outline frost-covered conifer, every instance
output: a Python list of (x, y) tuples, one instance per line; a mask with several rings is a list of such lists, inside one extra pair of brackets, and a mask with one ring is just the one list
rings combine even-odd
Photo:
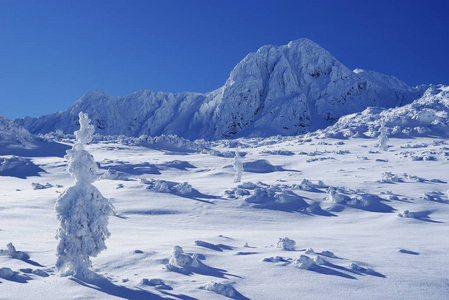
[(378, 137), (378, 149), (380, 150), (387, 151), (388, 149), (388, 140), (387, 128), (385, 127), (385, 123), (382, 122), (381, 126), (379, 130), (380, 134)]
[(239, 183), (237, 182), (241, 182), (241, 179), (243, 171), (243, 163), (238, 151), (238, 148), (235, 152), (234, 162), (233, 166), (235, 171), (234, 182)]
[(58, 198), (55, 209), (57, 217), (60, 222), (56, 237), (59, 241), (57, 249), (57, 258), (56, 266), (62, 276), (72, 275), (80, 277), (86, 276), (91, 266), (90, 257), (96, 257), (101, 251), (106, 249), (105, 240), (111, 235), (107, 228), (109, 216), (115, 211), (112, 205), (92, 184), (97, 178), (98, 168), (92, 155), (84, 149), (84, 145), (91, 141), (94, 128), (90, 123), (87, 114), (79, 112), (80, 130), (75, 132), (76, 141), (72, 149), (67, 151), (68, 170), (75, 178), (75, 185), (69, 188)]

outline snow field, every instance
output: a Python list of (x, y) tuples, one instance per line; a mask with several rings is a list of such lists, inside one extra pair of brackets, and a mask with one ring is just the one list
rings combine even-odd
[[(280, 138), (271, 144), (260, 145), (254, 140), (238, 140), (248, 147), (240, 147), (243, 163), (265, 160), (268, 164), (259, 164), (259, 173), (243, 171), (241, 183), (234, 183), (233, 156), (225, 157), (202, 153), (176, 153), (137, 146), (128, 146), (113, 142), (102, 142), (85, 146), (99, 164), (101, 172), (118, 167), (127, 171), (127, 180), (100, 179), (94, 183), (104, 197), (111, 199), (118, 215), (110, 218), (108, 228), (112, 236), (105, 242), (108, 249), (92, 259), (94, 270), (106, 279), (85, 282), (58, 277), (54, 268), (57, 242), (54, 238), (58, 224), (55, 216), (54, 205), (59, 194), (74, 183), (66, 169), (64, 159), (56, 157), (31, 157), (32, 162), (47, 172), (26, 178), (0, 177), (0, 250), (11, 241), (18, 251), (25, 251), (36, 264), (0, 255), (0, 268), (10, 268), (16, 275), (10, 279), (0, 278), (1, 299), (21, 299), (32, 293), (36, 299), (94, 298), (99, 299), (127, 298), (132, 299), (174, 299), (187, 296), (199, 299), (226, 299), (219, 291), (235, 299), (295, 299), (299, 298), (334, 299), (391, 297), (397, 299), (444, 299), (449, 291), (446, 266), (449, 262), (446, 250), (449, 245), (447, 237), (448, 209), (446, 143), (434, 145), (434, 139), (422, 137), (411, 139), (390, 138), (388, 151), (378, 151), (376, 139), (312, 139), (303, 143), (299, 138)], [(246, 182), (262, 186), (279, 187), (300, 197), (309, 205), (316, 204), (327, 214), (320, 214), (301, 209), (281, 210), (276, 207), (258, 208), (244, 200), (246, 196), (225, 197), (225, 191), (235, 189)], [(368, 193), (379, 197), (382, 204), (392, 207), (392, 211), (332, 203), (328, 198), (328, 188), (317, 186), (320, 179), (326, 186), (335, 187), (338, 192), (352, 198)], [(200, 265), (184, 273), (167, 270), (173, 246), (180, 246), (187, 255), (197, 255)], [(151, 179), (177, 183), (187, 182), (199, 193), (160, 192), (147, 188)], [(302, 255), (314, 259), (321, 256), (327, 263), (303, 269), (293, 262)], [(278, 239), (286, 237), (296, 242), (294, 251), (286, 251), (277, 247)], [(419, 156), (431, 151), (436, 160), (413, 161), (405, 151), (412, 151)], [(401, 218), (396, 215), (405, 211), (428, 213), (426, 218)], [(216, 142), (212, 149), (223, 153), (236, 150), (225, 143)], [(389, 183), (381, 181), (385, 172), (395, 174), (401, 181)], [(19, 270), (28, 268), (43, 270), (51, 276), (45, 277)], [(317, 188), (310, 190), (300, 189), (303, 179), (310, 181)], [(431, 201), (423, 195), (432, 192), (438, 193), (440, 201)], [(46, 189), (33, 190), (32, 182), (54, 186)], [(188, 162), (193, 167), (185, 168), (172, 161)], [(323, 255), (326, 250), (335, 253), (336, 259)], [(160, 174), (155, 173), (143, 163), (154, 165)], [(263, 259), (281, 257), (280, 261), (268, 262)], [(290, 151), (294, 155), (283, 155), (277, 150)], [(228, 283), (236, 290), (234, 294), (226, 288)], [(306, 162), (311, 158), (333, 158)], [(153, 279), (160, 279), (164, 284), (156, 284)], [(282, 168), (275, 172), (269, 165)], [(418, 148), (407, 146), (426, 145)]]

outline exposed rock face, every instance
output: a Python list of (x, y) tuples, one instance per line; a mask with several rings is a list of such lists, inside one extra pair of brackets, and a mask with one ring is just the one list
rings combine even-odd
[(68, 110), (36, 118), (19, 119), (15, 121), (34, 133), (45, 133), (58, 130), (68, 133), (73, 132), (77, 127), (77, 116), (80, 111), (87, 112), (96, 128), (97, 133), (108, 135), (125, 135), (130, 136), (172, 134), (191, 139), (215, 139), (239, 137), (282, 135), (294, 135), (325, 127), (332, 124), (340, 117), (347, 114), (361, 111), (370, 106), (395, 107), (409, 103), (422, 95), (423, 88), (411, 88), (394, 77), (359, 69), (352, 71), (340, 63), (328, 52), (312, 41), (305, 39), (301, 39), (282, 46), (264, 46), (257, 51), (246, 56), (234, 69), (224, 86), (217, 90), (206, 94), (190, 93), (173, 94), (144, 90), (125, 96), (113, 97), (104, 92), (94, 91), (88, 93), (72, 105)]

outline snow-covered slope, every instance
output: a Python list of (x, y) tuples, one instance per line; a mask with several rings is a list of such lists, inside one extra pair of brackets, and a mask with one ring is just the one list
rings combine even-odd
[(34, 140), (33, 136), (25, 129), (23, 127), (19, 126), (5, 117), (0, 115), (0, 143), (4, 144), (8, 143), (9, 144), (17, 144), (24, 145), (33, 142)]
[(340, 63), (327, 51), (308, 39), (300, 39), (283, 46), (264, 46), (254, 53), (250, 53), (235, 67), (225, 85), (215, 91), (206, 94), (190, 93), (173, 94), (144, 90), (126, 96), (114, 97), (106, 93), (97, 91), (89, 92), (65, 111), (36, 118), (19, 119), (15, 121), (34, 133), (45, 133), (58, 130), (70, 133), (77, 129), (77, 116), (80, 111), (87, 112), (96, 127), (96, 133), (108, 135), (126, 135), (130, 136), (172, 134), (191, 139), (203, 138), (212, 139), (239, 137), (282, 135), (294, 135), (328, 126), (344, 115), (361, 111), (370, 106), (394, 107), (406, 104), (420, 97), (422, 93), (421, 88), (411, 88), (396, 78), (370, 71), (357, 70), (352, 71)]
[[(410, 104), (395, 108), (391, 108), (386, 110), (376, 107), (370, 107), (361, 112), (345, 116), (339, 119), (337, 123), (323, 130), (327, 137), (338, 137), (365, 136), (372, 137), (377, 135), (381, 124), (385, 124), (388, 128), (388, 136), (395, 137), (420, 136), (429, 135), (447, 138), (449, 134), (449, 87), (440, 85), (430, 87), (421, 98), (414, 101)], [(313, 134), (312, 135), (320, 134), (321, 131)]]
[(45, 141), (41, 140), (29, 132), (29, 131), (13, 122), (5, 117), (0, 115), (0, 155), (14, 155), (27, 156), (32, 154), (33, 156), (46, 155), (62, 156), (68, 147), (64, 145), (50, 141)]

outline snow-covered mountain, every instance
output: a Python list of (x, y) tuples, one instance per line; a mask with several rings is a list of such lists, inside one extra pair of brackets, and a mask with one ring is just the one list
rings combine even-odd
[(78, 127), (77, 120), (79, 111), (85, 111), (92, 120), (98, 133), (108, 135), (125, 135), (130, 136), (172, 134), (191, 139), (215, 139), (241, 137), (281, 135), (295, 135), (332, 125), (340, 116), (361, 111), (370, 106), (391, 107), (401, 106), (419, 98), (423, 93), (424, 88), (412, 88), (394, 77), (358, 69), (352, 71), (342, 64), (327, 51), (308, 39), (300, 39), (283, 46), (263, 46), (257, 52), (248, 54), (234, 69), (224, 86), (212, 92), (204, 94), (194, 93), (185, 93), (173, 94), (144, 90), (126, 96), (114, 97), (105, 92), (91, 91), (81, 98), (65, 111), (39, 117), (19, 119), (15, 121), (33, 133), (44, 133), (60, 130), (66, 133), (73, 133)]

